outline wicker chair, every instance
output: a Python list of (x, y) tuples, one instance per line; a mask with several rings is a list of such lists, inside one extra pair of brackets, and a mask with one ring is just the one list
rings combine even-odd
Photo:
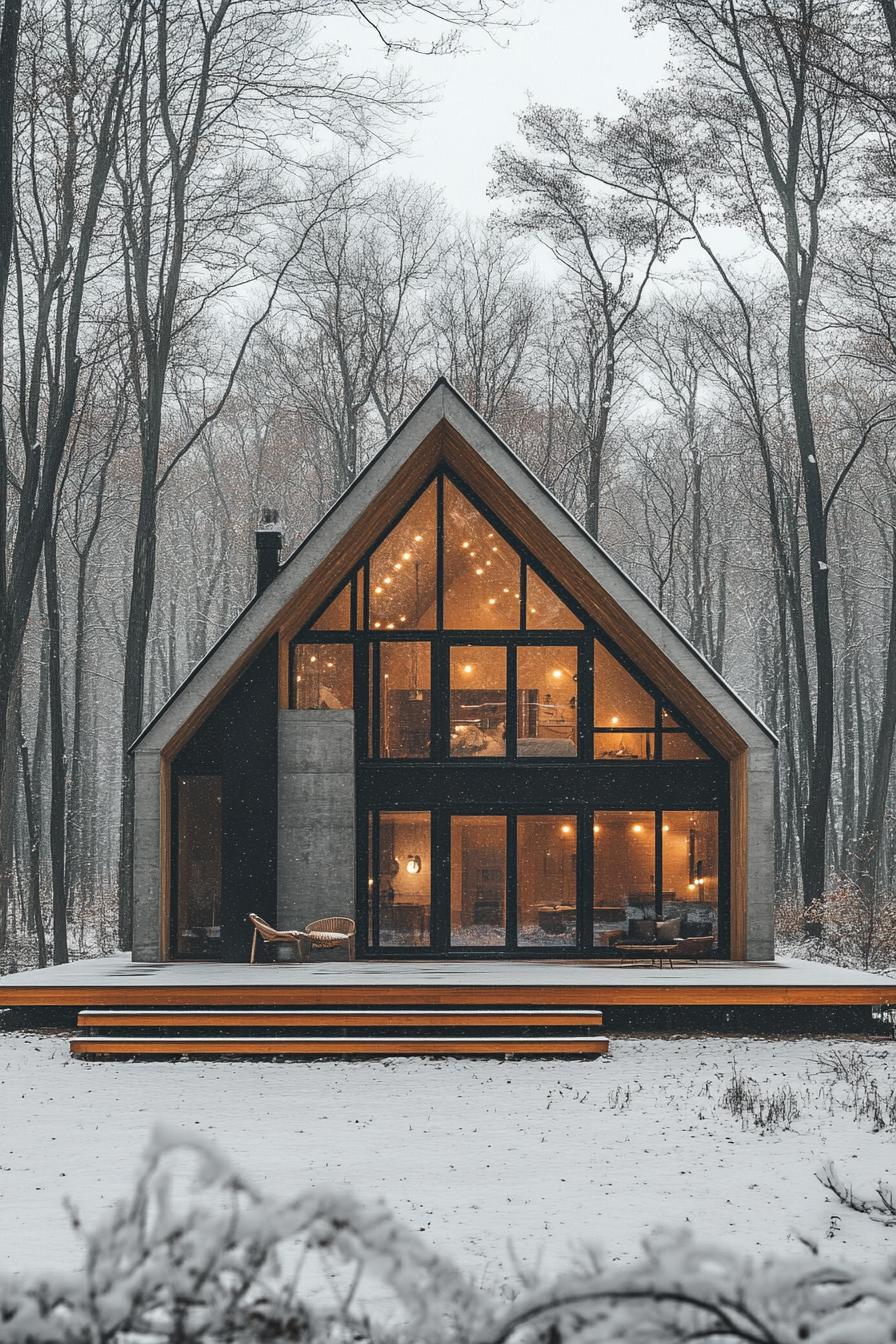
[(297, 947), (298, 961), (305, 961), (307, 937), (304, 932), (296, 930), (279, 930), (257, 915), (253, 913), (248, 915), (248, 920), (253, 929), (250, 957), (250, 963), (255, 963), (257, 940), (260, 935), (264, 943), (292, 943)]
[(329, 917), (306, 924), (304, 934), (311, 948), (323, 950), (346, 946), (349, 960), (355, 960), (355, 943), (356, 925), (353, 919), (345, 917)]

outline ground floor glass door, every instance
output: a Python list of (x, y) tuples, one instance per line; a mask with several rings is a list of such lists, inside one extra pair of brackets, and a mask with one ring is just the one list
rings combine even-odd
[(442, 806), (426, 810), (374, 810), (368, 815), (368, 874), (358, 901), (371, 955), (612, 955), (616, 943), (651, 941), (655, 937), (712, 938), (714, 951), (726, 946), (726, 909), (720, 906), (725, 860), (717, 810), (593, 809), (554, 812), (494, 811), (462, 812)]

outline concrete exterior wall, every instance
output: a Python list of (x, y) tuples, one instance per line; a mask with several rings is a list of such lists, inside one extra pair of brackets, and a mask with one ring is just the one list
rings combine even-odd
[(301, 929), (313, 919), (339, 915), (355, 917), (355, 822), (356, 794), (353, 711), (280, 710), (278, 728), (278, 927)]
[(161, 897), (160, 752), (139, 750), (135, 751), (135, 830), (133, 943), (132, 959), (136, 962), (158, 962), (162, 954)]
[(749, 753), (747, 775), (747, 881), (746, 960), (769, 960), (774, 958), (774, 818), (775, 746), (769, 741), (765, 746), (753, 747)]

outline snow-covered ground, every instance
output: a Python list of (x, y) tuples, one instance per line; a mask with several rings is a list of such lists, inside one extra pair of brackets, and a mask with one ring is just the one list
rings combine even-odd
[[(821, 1164), (832, 1161), (857, 1188), (870, 1194), (880, 1178), (896, 1178), (896, 1129), (874, 1132), (871, 1121), (854, 1116), (850, 1087), (832, 1083), (819, 1058), (858, 1049), (884, 1095), (896, 1088), (896, 1043), (714, 1038), (614, 1038), (608, 1058), (598, 1061), (425, 1061), (88, 1063), (70, 1060), (64, 1035), (0, 1032), (0, 1267), (16, 1270), (76, 1266), (81, 1252), (62, 1201), (69, 1199), (88, 1222), (126, 1190), (154, 1121), (212, 1138), (272, 1193), (288, 1193), (312, 1182), (349, 1185), (356, 1193), (383, 1196), (397, 1212), (490, 1286), (516, 1273), (513, 1265), (558, 1267), (572, 1246), (597, 1242), (615, 1259), (631, 1258), (645, 1232), (658, 1225), (690, 1224), (703, 1238), (720, 1238), (739, 1248), (765, 1252), (798, 1246), (800, 1237), (819, 1242), (831, 1255), (879, 1256), (896, 1248), (896, 1232), (840, 1206), (814, 1177)], [(764, 1133), (720, 1104), (735, 1068), (770, 1092), (789, 1084), (801, 1112), (789, 1128)]]

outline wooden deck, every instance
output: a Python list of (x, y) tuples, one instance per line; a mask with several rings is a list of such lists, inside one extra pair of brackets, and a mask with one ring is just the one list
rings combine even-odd
[(581, 961), (492, 961), (322, 962), (300, 965), (265, 965), (198, 963), (134, 964), (126, 954), (0, 977), (0, 1007), (34, 1008), (235, 1007), (456, 1008), (569, 1007), (604, 1009), (615, 1007), (896, 1007), (896, 978), (797, 960), (761, 963), (721, 962), (669, 967)]

